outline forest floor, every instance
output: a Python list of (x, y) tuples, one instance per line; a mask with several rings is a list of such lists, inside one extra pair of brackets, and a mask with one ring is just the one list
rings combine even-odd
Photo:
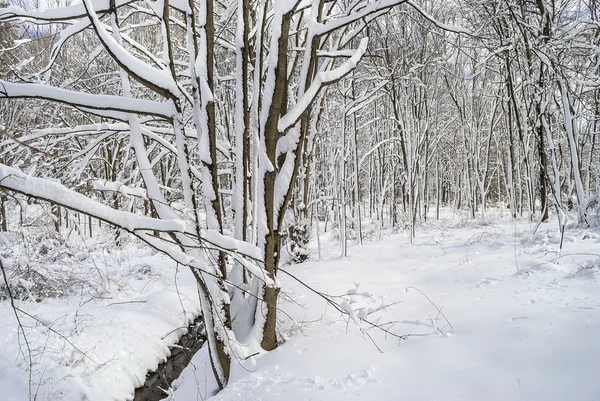
[[(288, 274), (279, 273), (283, 288), (279, 332), (285, 340), (277, 350), (234, 364), (229, 387), (211, 399), (216, 401), (385, 400), (600, 400), (600, 230), (569, 227), (560, 250), (561, 235), (555, 222), (543, 223), (534, 233), (534, 222), (495, 217), (473, 221), (451, 217), (420, 226), (412, 246), (404, 232), (349, 247), (348, 257), (340, 259), (340, 244), (328, 233), (321, 237), (322, 260), (282, 267), (313, 289), (332, 296), (331, 300), (355, 317), (355, 322)], [(85, 265), (94, 285), (79, 293), (38, 302), (20, 301), (17, 305), (38, 320), (21, 315), (30, 345), (34, 368), (31, 383), (40, 400), (104, 401), (128, 399), (147, 371), (163, 359), (178, 336), (171, 331), (186, 324), (198, 310), (194, 283), (183, 270), (175, 274), (175, 265), (154, 253), (131, 247), (109, 252), (95, 242), (81, 245), (72, 254), (83, 275)], [(7, 301), (0, 301), (0, 388), (5, 401), (27, 401), (29, 382), (26, 367), (29, 358), (24, 341), (18, 342), (16, 318)], [(214, 385), (204, 351), (200, 351), (173, 387), (170, 401), (202, 401), (214, 393)], [(317, 245), (312, 243), (314, 260)], [(394, 336), (411, 335), (402, 340)], [(94, 271), (88, 271), (93, 259)]]
[[(0, 255), (9, 275), (19, 268), (20, 278), (10, 280), (12, 287), (18, 289), (22, 299), (24, 293), (31, 293), (30, 299), (16, 301), (27, 344), (24, 340), (8, 300), (0, 301), (0, 401), (107, 401), (132, 399), (134, 388), (143, 385), (148, 370), (154, 370), (170, 353), (169, 348), (177, 343), (180, 336), (200, 310), (194, 277), (187, 269), (178, 269), (171, 260), (134, 242), (125, 244), (122, 248), (114, 246), (114, 232), (96, 227), (93, 240), (72, 232), (63, 234), (60, 243), (50, 239), (35, 241), (33, 232), (5, 233), (0, 237)], [(28, 278), (21, 270), (39, 271)], [(49, 297), (47, 287), (55, 287)], [(29, 364), (33, 367), (29, 378)], [(23, 243), (23, 234), (28, 240)]]
[[(258, 357), (252, 364), (236, 364), (229, 387), (210, 400), (219, 401), (289, 401), (480, 400), (558, 400), (600, 400), (600, 235), (594, 230), (573, 228), (565, 232), (562, 253), (558, 253), (561, 236), (556, 223), (544, 223), (532, 234), (535, 224), (523, 219), (517, 222), (495, 218), (485, 223), (450, 220), (428, 224), (418, 230), (414, 245), (409, 245), (406, 235), (392, 235), (383, 240), (350, 247), (347, 258), (341, 259), (339, 242), (323, 239), (324, 260), (289, 266), (287, 270), (316, 290), (335, 296), (333, 301), (395, 334), (412, 334), (404, 341), (362, 322), (358, 325), (291, 277), (280, 274), (285, 294), (280, 306), (293, 320), (281, 313), (281, 333), (288, 339), (277, 350)], [(203, 378), (206, 356), (201, 351), (175, 387), (171, 401), (193, 401), (205, 399), (210, 393), (210, 379)]]

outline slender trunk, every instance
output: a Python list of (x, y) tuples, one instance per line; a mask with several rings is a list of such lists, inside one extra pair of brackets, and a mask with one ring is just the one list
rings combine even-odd
[(353, 115), (353, 157), (354, 167), (353, 165), (354, 173), (354, 197), (355, 215), (355, 219), (357, 223), (357, 232), (358, 242), (361, 246), (363, 242), (362, 235), (361, 208), (360, 192), (359, 187), (360, 183), (359, 178), (358, 146), (358, 140), (356, 112)]
[[(547, 182), (547, 159), (545, 149), (544, 140), (545, 134), (543, 124), (540, 122), (537, 128), (538, 134), (538, 153), (540, 162), (539, 171), (540, 198), (542, 215), (541, 220), (543, 222), (547, 221), (549, 217), (548, 211), (547, 190), (546, 184)], [(541, 115), (541, 110), (538, 104), (538, 115), (542, 116)]]
[(577, 205), (579, 220), (579, 222), (583, 222), (586, 218), (586, 199), (581, 178), (580, 166), (576, 135), (577, 135), (571, 108), (570, 97), (564, 82), (560, 80), (558, 82), (560, 91), (562, 96), (562, 102), (564, 118), (564, 124), (567, 135), (570, 154), (571, 165), (574, 181), (578, 205)]
[(7, 199), (5, 195), (0, 195), (0, 223), (1, 223), (0, 227), (1, 231), (6, 232), (8, 231), (8, 226), (6, 208), (6, 203)]
[[(288, 78), (287, 73), (287, 56), (289, 33), (292, 14), (289, 12), (273, 16), (272, 25), (282, 29), (279, 37), (272, 39), (277, 43), (271, 43), (271, 52), (276, 52), (277, 65), (269, 65), (268, 84), (273, 83), (273, 91), (270, 98), (265, 97), (263, 101), (267, 102), (268, 114), (263, 126), (263, 137), (265, 153), (272, 167), (264, 172), (264, 199), (266, 230), (264, 237), (264, 266), (269, 277), (275, 280), (280, 257), (281, 239), (278, 224), (278, 220), (282, 211), (282, 205), (275, 205), (275, 188), (278, 171), (286, 159), (277, 155), (277, 145), (280, 135), (278, 128), (278, 123), (281, 115), (285, 112), (287, 105)], [(277, 348), (276, 320), (277, 300), (280, 289), (275, 287), (265, 287), (263, 298), (267, 308), (263, 329), (262, 348), (268, 351)]]
[(440, 178), (440, 172), (439, 157), (436, 157), (436, 220), (439, 221), (440, 219), (440, 200), (441, 202), (440, 195), (441, 197), (440, 191), (441, 187)]

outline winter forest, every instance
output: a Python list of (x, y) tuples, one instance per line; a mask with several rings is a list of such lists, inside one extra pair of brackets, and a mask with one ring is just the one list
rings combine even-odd
[(453, 400), (597, 400), (600, 395), (600, 201), (600, 3), (587, 0), (0, 0), (0, 399), (4, 401), (64, 401)]

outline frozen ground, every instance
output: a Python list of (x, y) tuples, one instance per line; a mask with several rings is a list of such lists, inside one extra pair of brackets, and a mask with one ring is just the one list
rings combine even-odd
[[(401, 341), (363, 323), (364, 335), (359, 327), (290, 277), (281, 275), (286, 295), (281, 302), (282, 309), (295, 319), (295, 323), (281, 314), (281, 331), (289, 337), (277, 350), (235, 367), (230, 386), (212, 399), (216, 401), (347, 400), (529, 400), (600, 400), (600, 237), (595, 231), (572, 229), (565, 234), (562, 255), (558, 253), (560, 236), (555, 223), (544, 224), (532, 235), (533, 224), (506, 222), (483, 225), (455, 223), (434, 224), (419, 233), (415, 245), (408, 245), (406, 236), (398, 235), (384, 240), (350, 248), (348, 258), (339, 260), (339, 246), (330, 242), (323, 244), (327, 260), (286, 267), (297, 277), (319, 291), (338, 296), (333, 299), (340, 304), (346, 301), (358, 317), (383, 305), (391, 306), (368, 315), (367, 319), (395, 333), (415, 335)], [(199, 353), (194, 364), (199, 370), (189, 367), (178, 383), (172, 401), (194, 401), (204, 399), (210, 392), (210, 379), (203, 377), (204, 355)], [(448, 322), (424, 296), (441, 309)]]
[[(102, 230), (95, 238), (81, 241), (81, 237), (74, 235), (56, 250), (49, 244), (44, 258), (39, 255), (42, 245), (29, 240), (24, 246), (20, 236), (14, 233), (4, 234), (0, 239), (0, 256), (9, 274), (16, 265), (31, 266), (48, 276), (68, 278), (69, 292), (67, 296), (46, 298), (37, 303), (33, 300), (17, 301), (16, 306), (25, 312), (19, 314), (28, 341), (27, 345), (20, 334), (14, 313), (7, 300), (0, 301), (0, 401), (106, 401), (131, 399), (134, 387), (142, 384), (149, 369), (153, 369), (169, 355), (169, 347), (177, 342), (182, 329), (200, 311), (193, 276), (186, 270), (179, 271), (171, 261), (134, 243), (129, 243), (121, 249), (109, 248), (102, 243), (114, 243), (113, 234)], [(20, 280), (20, 290), (37, 293), (36, 283), (40, 278), (35, 276), (29, 280)], [(30, 378), (26, 370), (30, 360), (33, 367)]]
[[(560, 235), (554, 222), (542, 225), (534, 235), (532, 222), (494, 219), (485, 224), (454, 219), (420, 227), (414, 246), (403, 233), (349, 248), (349, 257), (339, 259), (339, 244), (328, 235), (322, 236), (323, 260), (283, 267), (316, 290), (335, 296), (331, 299), (355, 315), (359, 326), (298, 282), (282, 273), (283, 293), (280, 332), (287, 340), (277, 350), (235, 364), (230, 386), (212, 399), (216, 401), (385, 400), (600, 400), (600, 235), (596, 230), (572, 228), (566, 232), (562, 253), (558, 254)], [(38, 401), (60, 400), (119, 401), (129, 398), (134, 384), (140, 384), (144, 372), (164, 358), (177, 335), (171, 331), (184, 325), (197, 310), (196, 290), (186, 271), (179, 272), (175, 288), (175, 266), (163, 258), (142, 249), (107, 250), (97, 243), (87, 243), (73, 252), (82, 272), (93, 262), (94, 285), (76, 295), (39, 302), (19, 302), (19, 306), (44, 324), (23, 316), (34, 360), (32, 382)], [(15, 316), (5, 300), (0, 303), (0, 388), (2, 401), (26, 401), (29, 380), (19, 353)], [(201, 351), (173, 388), (172, 401), (194, 401), (207, 399), (213, 391), (205, 354)], [(388, 334), (361, 321), (362, 317), (382, 327)], [(412, 335), (403, 341), (392, 335)], [(68, 338), (68, 342), (46, 326)]]

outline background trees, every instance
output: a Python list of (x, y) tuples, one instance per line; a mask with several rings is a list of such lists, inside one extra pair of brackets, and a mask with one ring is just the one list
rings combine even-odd
[[(350, 88), (336, 104), (348, 104), (364, 96), (361, 107), (352, 110), (352, 122), (358, 129), (357, 139), (353, 140), (352, 125), (339, 126), (340, 118), (336, 107), (329, 107), (325, 121), (339, 139), (330, 143), (343, 148), (345, 168), (329, 169), (340, 174), (338, 181), (348, 183), (358, 177), (357, 192), (330, 192), (342, 211), (333, 215), (340, 223), (343, 238), (346, 226), (360, 226), (355, 211), (361, 208), (370, 211), (361, 217), (375, 218), (380, 226), (394, 227), (399, 221), (414, 235), (418, 223), (439, 215), (440, 206), (450, 206), (473, 217), (484, 217), (489, 205), (509, 209), (512, 216), (526, 216), (541, 221), (549, 220), (549, 211), (555, 210), (561, 227), (568, 220), (590, 224), (594, 220), (598, 157), (595, 139), (597, 80), (589, 68), (598, 68), (594, 50), (597, 40), (596, 7), (586, 3), (570, 1), (551, 2), (547, 1), (504, 2), (464, 1), (454, 6), (437, 2), (423, 2), (420, 9), (403, 8), (395, 9), (368, 27), (373, 41), (367, 58), (347, 81)], [(315, 175), (315, 185), (323, 189), (314, 192), (330, 191), (332, 178)], [(459, 34), (443, 27), (452, 25), (468, 28), (469, 34)], [(357, 156), (353, 156), (354, 143), (358, 144)]]

